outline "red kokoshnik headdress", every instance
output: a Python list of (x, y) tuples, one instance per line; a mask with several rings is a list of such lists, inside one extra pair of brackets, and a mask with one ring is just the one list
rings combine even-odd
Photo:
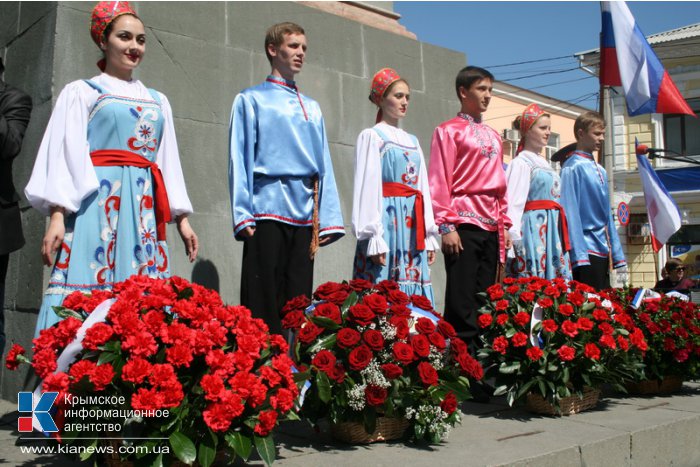
[[(374, 75), (369, 96), (369, 100), (376, 105), (379, 106), (382, 98), (387, 89), (395, 82), (401, 79), (401, 78), (396, 71), (390, 68), (383, 68)], [(382, 115), (381, 107), (377, 113), (376, 122), (381, 121)]]
[(546, 114), (538, 105), (533, 103), (527, 106), (523, 112), (520, 119), (520, 139), (516, 153), (516, 155), (522, 151), (524, 147), (525, 136), (530, 129), (539, 118)]
[[(128, 14), (138, 17), (135, 11), (127, 1), (105, 1), (97, 3), (93, 10), (91, 17), (90, 33), (93, 40), (99, 47), (101, 45), (105, 31), (109, 24), (121, 15)], [(98, 62), (98, 66), (103, 72), (105, 64), (104, 58)]]

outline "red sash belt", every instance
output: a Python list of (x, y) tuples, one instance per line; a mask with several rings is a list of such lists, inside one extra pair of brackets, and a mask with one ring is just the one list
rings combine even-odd
[(571, 250), (568, 231), (568, 226), (564, 209), (560, 204), (552, 200), (534, 200), (526, 202), (524, 209), (525, 211), (540, 210), (551, 210), (555, 209), (559, 211), (559, 224), (561, 237), (563, 242), (564, 250), (567, 251)]
[(425, 229), (424, 206), (423, 196), (420, 191), (403, 184), (394, 182), (385, 182), (383, 185), (383, 197), (406, 197), (415, 196), (415, 201), (414, 208), (415, 212), (416, 240), (416, 248), (421, 251), (425, 249)]
[(166, 225), (171, 219), (171, 214), (167, 192), (161, 171), (155, 162), (151, 162), (138, 154), (123, 150), (98, 150), (90, 153), (93, 166), (131, 166), (141, 168), (151, 168), (154, 198), (155, 205), (154, 210), (156, 219), (158, 240), (163, 242), (166, 238)]

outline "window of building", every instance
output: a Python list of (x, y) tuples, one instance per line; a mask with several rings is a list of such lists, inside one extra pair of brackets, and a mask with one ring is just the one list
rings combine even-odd
[(545, 152), (546, 158), (550, 164), (553, 169), (558, 170), (560, 165), (558, 162), (552, 162), (551, 158), (560, 148), (560, 135), (557, 133), (551, 133), (548, 142), (547, 146), (545, 148)]
[(688, 244), (700, 244), (700, 225), (684, 225), (668, 240), (667, 244), (671, 245)]
[[(685, 156), (691, 156), (700, 157), (700, 119), (687, 115), (664, 115), (664, 131), (665, 145), (666, 149), (675, 151)], [(686, 100), (695, 113), (700, 113), (700, 98)]]

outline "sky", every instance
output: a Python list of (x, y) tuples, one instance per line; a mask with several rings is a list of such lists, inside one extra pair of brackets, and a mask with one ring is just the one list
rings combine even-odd
[[(394, 1), (394, 11), (401, 15), (400, 23), (416, 35), (418, 40), (465, 53), (468, 64), (486, 67), (500, 80), (569, 102), (573, 102), (588, 108), (597, 108), (596, 95), (599, 89), (597, 79), (577, 68), (578, 62), (573, 58), (574, 53), (598, 48), (601, 27), (599, 2), (554, 1), (550, 2), (410, 2)], [(700, 2), (671, 2), (647, 1), (627, 3), (643, 34), (650, 35), (700, 22)], [(539, 62), (514, 65), (509, 64), (544, 59)]]

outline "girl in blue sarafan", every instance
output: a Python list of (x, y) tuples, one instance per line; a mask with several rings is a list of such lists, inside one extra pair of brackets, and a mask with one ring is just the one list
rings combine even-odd
[(522, 133), (516, 156), (506, 170), (508, 205), (508, 217), (514, 222), (509, 232), (513, 241), (513, 251), (509, 252), (506, 269), (506, 274), (510, 277), (521, 277), (534, 276), (550, 279), (558, 277), (568, 280), (572, 279), (568, 253), (569, 245), (565, 213), (560, 203), (560, 178), (542, 154), (551, 133), (551, 118), (536, 104), (530, 104), (516, 120), (513, 125)]
[(352, 277), (376, 282), (384, 280), (395, 280), (403, 292), (427, 297), (434, 303), (429, 267), (435, 260), (435, 250), (439, 248), (437, 227), (434, 220), (424, 157), (416, 137), (398, 128), (399, 122), (406, 116), (410, 95), (409, 85), (392, 69), (384, 68), (374, 76), (369, 100), (379, 107), (375, 126), (362, 131), (357, 139), (352, 220), (354, 232), (358, 240)]
[(95, 77), (70, 83), (60, 93), (43, 138), (25, 194), (31, 205), (51, 219), (42, 243), (42, 257), (45, 264), (53, 267), (38, 318), (35, 335), (60, 320), (52, 308), (61, 305), (65, 297), (75, 291), (110, 290), (114, 284), (136, 274), (162, 279), (170, 275), (169, 253), (165, 241), (165, 223), (175, 220), (189, 260), (194, 261), (198, 251), (198, 240), (186, 217), (192, 212), (180, 163), (170, 104), (165, 96), (132, 78), (132, 73), (143, 59), (146, 39), (144, 25), (127, 2), (99, 2), (91, 14), (91, 36), (105, 56), (98, 64), (103, 73)]

